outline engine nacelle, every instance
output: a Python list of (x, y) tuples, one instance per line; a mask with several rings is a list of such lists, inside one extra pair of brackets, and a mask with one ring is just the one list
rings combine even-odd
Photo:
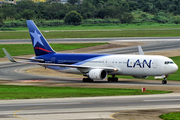
[(100, 69), (93, 69), (91, 70), (90, 70), (88, 74), (89, 78), (98, 80), (102, 80), (106, 78), (107, 76), (107, 74), (106, 70)]
[(144, 79), (149, 77), (147, 76), (132, 76), (135, 78), (144, 78)]

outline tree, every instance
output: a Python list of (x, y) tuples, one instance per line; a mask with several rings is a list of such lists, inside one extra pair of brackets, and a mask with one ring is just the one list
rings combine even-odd
[(67, 24), (71, 24), (78, 25), (80, 24), (82, 20), (82, 16), (76, 11), (72, 11), (66, 14), (64, 22)]
[(80, 1), (78, 0), (68, 0), (68, 3), (74, 5)]
[(106, 9), (102, 9), (98, 12), (98, 16), (97, 17), (102, 19), (105, 18), (107, 11), (106, 13)]
[(119, 19), (121, 23), (131, 23), (134, 19), (133, 15), (131, 13), (127, 12), (123, 12), (123, 13), (118, 14), (118, 16), (117, 16)]
[(4, 26), (3, 25), (3, 15), (4, 14), (0, 13), (0, 27)]
[(63, 19), (65, 17), (65, 13), (62, 11), (57, 11), (55, 14), (55, 19)]
[(32, 0), (21, 0), (21, 1), (17, 3), (16, 8), (17, 8), (17, 12), (20, 12), (26, 9), (32, 10), (36, 11), (34, 10), (39, 9), (37, 8), (38, 4), (33, 2)]
[[(16, 13), (14, 14), (17, 14), (21, 15), (21, 18), (18, 19), (24, 18), (25, 19), (32, 19), (33, 18), (37, 15), (36, 12), (37, 14), (36, 10), (39, 9), (38, 6), (38, 4), (33, 2), (32, 0), (22, 0), (15, 5), (16, 9)], [(17, 17), (19, 15), (15, 16)]]
[(152, 3), (147, 2), (143, 9), (144, 12), (148, 12), (151, 13), (151, 11), (152, 11), (154, 6), (153, 5)]
[(35, 12), (32, 10), (27, 9), (23, 11), (22, 16), (24, 19), (29, 20), (33, 18), (34, 18)]
[(79, 10), (81, 14), (83, 16), (83, 20), (84, 19), (94, 18), (95, 14), (96, 8), (92, 3), (86, 0), (83, 0), (82, 4), (80, 5), (80, 9)]
[[(67, 8), (68, 5), (60, 4), (61, 3), (56, 4), (58, 3), (54, 3), (50, 4), (46, 4), (45, 3), (44, 8), (42, 8), (44, 12), (42, 13), (44, 17), (46, 20), (53, 19), (60, 19), (64, 18), (64, 17), (67, 12), (69, 8), (68, 6)], [(70, 7), (71, 6), (73, 5), (69, 5)]]
[(13, 4), (2, 4), (3, 11), (2, 9), (2, 11), (4, 19), (9, 18), (14, 18), (14, 16), (16, 13), (15, 5)]

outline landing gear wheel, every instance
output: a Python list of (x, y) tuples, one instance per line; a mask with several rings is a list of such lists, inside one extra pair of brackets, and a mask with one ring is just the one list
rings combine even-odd
[(162, 83), (163, 84), (167, 84), (167, 80), (163, 80)]
[(113, 80), (110, 76), (108, 79), (108, 82), (112, 82)]
[(164, 77), (164, 81), (163, 79), (162, 84), (167, 84), (167, 79), (168, 75), (167, 75)]
[(108, 82), (118, 82), (118, 78), (113, 75), (113, 77), (109, 77), (108, 80)]
[(87, 78), (83, 78), (83, 80), (81, 81), (86, 82), (93, 82), (93, 79)]
[(84, 79), (81, 81), (86, 82), (86, 78), (82, 78)]
[(115, 78), (115, 82), (118, 82), (118, 78), (116, 76)]

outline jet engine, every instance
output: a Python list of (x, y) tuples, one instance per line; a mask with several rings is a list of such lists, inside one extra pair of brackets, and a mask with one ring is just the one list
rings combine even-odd
[(88, 74), (89, 78), (98, 80), (102, 80), (106, 78), (107, 76), (107, 71), (102, 69), (94, 69), (90, 70)]
[(144, 78), (144, 79), (149, 77), (147, 76), (132, 76), (135, 78)]

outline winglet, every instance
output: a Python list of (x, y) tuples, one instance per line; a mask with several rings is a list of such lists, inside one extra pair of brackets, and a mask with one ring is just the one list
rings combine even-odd
[(16, 62), (6, 50), (5, 48), (2, 48), (8, 59), (12, 62)]
[(144, 55), (144, 53), (140, 45), (138, 45), (139, 56), (140, 55)]

